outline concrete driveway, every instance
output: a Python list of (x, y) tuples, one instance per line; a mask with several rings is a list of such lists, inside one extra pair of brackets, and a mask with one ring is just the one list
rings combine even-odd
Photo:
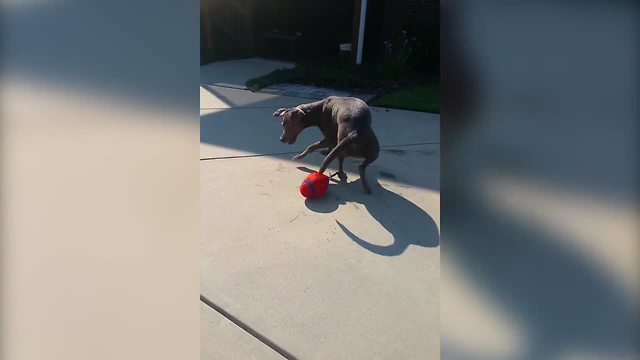
[[(349, 159), (344, 163), (350, 180), (345, 184), (333, 182), (326, 197), (306, 202), (296, 188), (308, 172), (317, 169), (323, 157), (312, 153), (302, 161), (290, 160), (293, 155), (321, 137), (317, 129), (307, 129), (292, 146), (279, 143), (280, 122), (271, 115), (278, 107), (293, 106), (310, 100), (247, 91), (225, 84), (201, 86), (201, 211), (203, 230), (201, 246), (201, 281), (202, 309), (201, 346), (203, 359), (263, 359), (278, 358), (325, 359), (438, 359), (440, 350), (439, 299), (439, 175), (439, 115), (373, 108), (373, 123), (383, 148), (380, 158), (367, 169), (374, 195), (365, 195), (358, 180), (356, 159)], [(215, 64), (210, 64), (207, 72), (214, 73)], [(237, 84), (247, 80), (236, 74)], [(242, 63), (256, 69), (249, 60)]]

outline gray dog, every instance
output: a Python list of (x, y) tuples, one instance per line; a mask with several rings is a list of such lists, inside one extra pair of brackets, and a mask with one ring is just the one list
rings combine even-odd
[(364, 162), (359, 167), (360, 178), (365, 192), (371, 195), (371, 190), (366, 180), (365, 171), (367, 166), (377, 159), (379, 154), (379, 144), (371, 126), (371, 115), (368, 105), (359, 98), (330, 96), (322, 100), (297, 106), (293, 108), (280, 108), (273, 115), (277, 117), (282, 117), (283, 132), (279, 140), (284, 143), (294, 144), (301, 131), (310, 126), (317, 126), (324, 135), (323, 139), (310, 145), (301, 153), (293, 157), (295, 161), (316, 150), (326, 148), (322, 153), (326, 156), (318, 172), (323, 173), (337, 155), (339, 162), (338, 177), (346, 182), (347, 176), (343, 169), (344, 158), (349, 156), (354, 157), (364, 158)]

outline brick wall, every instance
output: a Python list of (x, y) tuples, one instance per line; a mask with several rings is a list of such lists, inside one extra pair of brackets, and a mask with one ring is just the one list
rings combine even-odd
[(385, 0), (385, 15), (383, 23), (383, 36), (385, 40), (390, 40), (395, 43), (399, 39), (401, 31), (406, 29), (407, 26), (416, 21), (432, 21), (438, 19), (440, 9), (439, 0)]
[(247, 57), (252, 55), (254, 51), (254, 0), (200, 0), (200, 41), (201, 63), (206, 63), (211, 61)]

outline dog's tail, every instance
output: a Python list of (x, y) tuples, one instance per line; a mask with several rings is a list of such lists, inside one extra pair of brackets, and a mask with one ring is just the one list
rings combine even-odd
[(323, 173), (329, 165), (335, 158), (340, 151), (357, 137), (357, 131), (351, 131), (348, 135), (339, 142), (329, 153), (325, 158), (318, 172)]

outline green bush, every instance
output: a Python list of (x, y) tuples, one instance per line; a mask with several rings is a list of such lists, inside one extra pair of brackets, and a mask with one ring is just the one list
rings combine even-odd
[(410, 24), (407, 28), (407, 36), (410, 38), (415, 38), (418, 44), (409, 61), (413, 69), (417, 71), (436, 74), (439, 72), (440, 54), (440, 23), (438, 17), (424, 21), (418, 21)]
[(383, 80), (377, 78), (376, 67), (372, 64), (365, 64), (361, 65), (317, 62), (301, 62), (299, 65), (292, 69), (277, 70), (271, 73), (248, 81), (246, 85), (250, 90), (255, 91), (268, 86), (279, 83), (288, 83), (307, 84), (322, 87), (326, 87), (338, 89), (366, 89), (370, 90), (378, 88), (382, 86), (392, 86)]
[(395, 48), (389, 41), (384, 41), (384, 54), (378, 68), (378, 76), (384, 80), (397, 81), (407, 76), (410, 72), (412, 67), (409, 61), (420, 44), (416, 37), (409, 37), (407, 31), (402, 31), (400, 42)]

